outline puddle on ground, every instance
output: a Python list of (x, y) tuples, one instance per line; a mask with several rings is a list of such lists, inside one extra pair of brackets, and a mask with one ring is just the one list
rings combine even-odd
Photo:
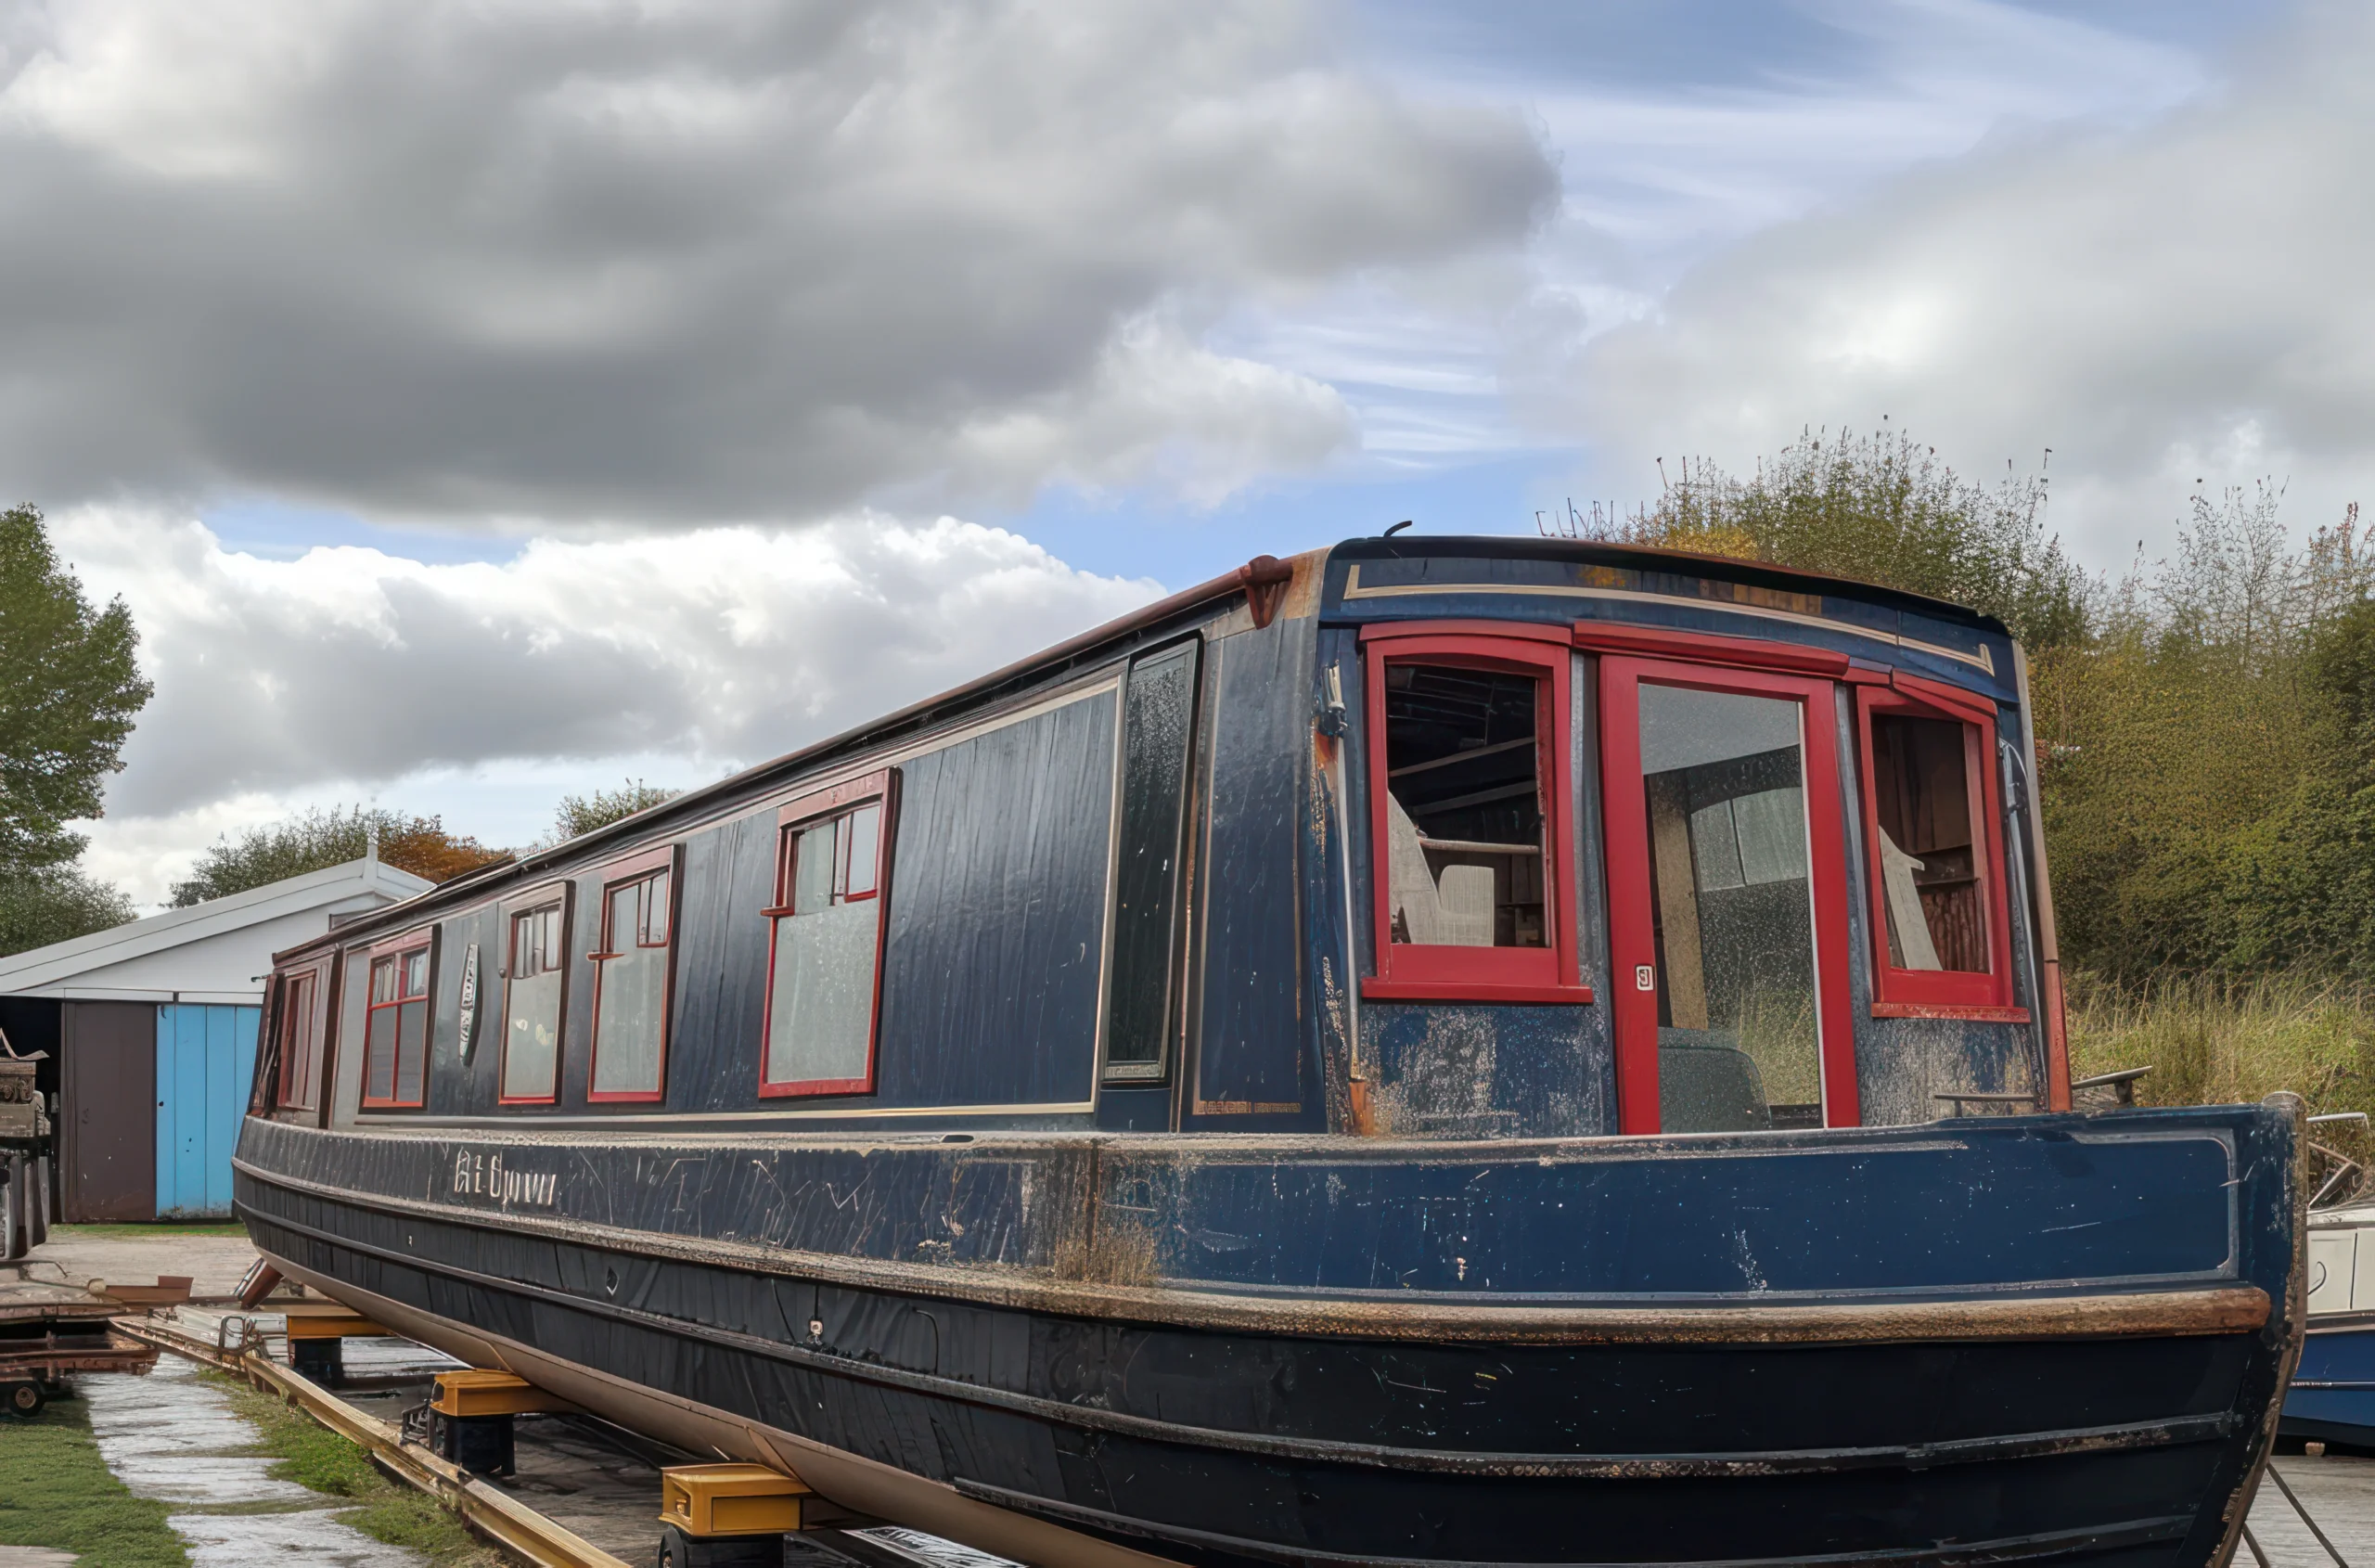
[(165, 1355), (146, 1374), (86, 1374), (76, 1379), (101, 1456), (112, 1472), (136, 1496), (198, 1508), (266, 1508), (273, 1511), (233, 1513), (181, 1511), (167, 1522), (188, 1543), (193, 1568), (254, 1568), (266, 1562), (306, 1568), (425, 1568), (421, 1555), (374, 1540), (332, 1517), (352, 1505), (269, 1476), (272, 1458), (225, 1454), (256, 1442), (256, 1431), (235, 1414), (224, 1393), (201, 1381), (193, 1363)]

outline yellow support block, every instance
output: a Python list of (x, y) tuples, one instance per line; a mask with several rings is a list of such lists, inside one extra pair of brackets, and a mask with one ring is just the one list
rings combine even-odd
[(392, 1336), (392, 1330), (339, 1304), (292, 1304), (286, 1309), (287, 1335), (290, 1340)]
[(755, 1464), (722, 1463), (669, 1468), (662, 1471), (663, 1510), (661, 1519), (693, 1537), (794, 1532), (809, 1525), (807, 1504), (820, 1500), (799, 1478)]
[(432, 1384), (430, 1407), (449, 1417), (466, 1418), (532, 1413), (571, 1413), (580, 1407), (548, 1394), (511, 1373), (497, 1370), (462, 1369), (437, 1373)]

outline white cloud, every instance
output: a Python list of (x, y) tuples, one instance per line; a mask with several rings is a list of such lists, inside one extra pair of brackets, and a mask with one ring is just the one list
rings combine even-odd
[(878, 496), (1016, 499), (1048, 480), (1165, 485), (1206, 499), (1267, 469), (1305, 467), (1356, 439), (1344, 405), (1316, 380), (1199, 347), (1192, 326), (1232, 301), (1318, 288), (1371, 268), (1425, 269), (1522, 242), (1556, 183), (1534, 134), (1515, 112), (1400, 91), (1331, 52), (1321, 6), (1281, 0), (939, 0), (528, 4), (521, 0), (263, 0), (231, 14), (152, 0), (61, 0), (0, 23), (0, 462), (20, 492), (50, 501), (255, 492), (379, 514), (681, 522), (806, 516)]
[(2067, 129), (2002, 137), (1958, 161), (1921, 168), (1867, 202), (1760, 234), (1684, 280), (1654, 317), (1607, 334), (1585, 352), (1571, 391), (1603, 471), (1644, 475), (1656, 455), (1703, 454), (1740, 466), (1814, 423), (1872, 425), (1884, 414), (1972, 467), (2055, 450), (2058, 521), (2099, 565), (2122, 559), (2140, 537), (2160, 535), (2196, 480), (2227, 483), (2271, 470), (2294, 475), (2292, 511), (2303, 522), (2324, 522), (2375, 475), (2375, 307), (2363, 260), (2375, 238), (2375, 211), (2357, 196), (2375, 175), (2375, 22), (2363, 8), (2327, 6), (2251, 57), (2223, 92), (2138, 129)]
[[(966, 680), (1161, 595), (1159, 585), (1076, 572), (1018, 535), (946, 518), (917, 524), (866, 513), (791, 532), (734, 526), (623, 541), (533, 541), (507, 563), (427, 564), (361, 547), (317, 548), (284, 562), (225, 550), (202, 524), (94, 507), (54, 518), (58, 544), (94, 595), (122, 594), (132, 607), (158, 694), (136, 727), (95, 842), (95, 866), (153, 896), (213, 836), (304, 804), (379, 797), (408, 810), (453, 802), (447, 826), (498, 841), (533, 835), (561, 790), (614, 784), (629, 773), (679, 785), (790, 750)], [(518, 790), (523, 778), (537, 781), (525, 833)]]

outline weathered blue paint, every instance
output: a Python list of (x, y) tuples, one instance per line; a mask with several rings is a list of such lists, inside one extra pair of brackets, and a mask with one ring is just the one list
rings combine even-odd
[(232, 1157), (254, 1066), (260, 1009), (229, 1005), (173, 1004), (158, 1008), (156, 1149), (157, 1212), (160, 1218), (227, 1217), (232, 1213)]
[[(2077, 1116), (1967, 1119), (1941, 1126), (1506, 1142), (1490, 1145), (1295, 1137), (1218, 1146), (1188, 1135), (1083, 1140), (1024, 1135), (947, 1144), (937, 1134), (855, 1138), (828, 1134), (616, 1144), (598, 1129), (530, 1145), (481, 1144), (466, 1134), (356, 1140), (252, 1122), (244, 1157), (263, 1168), (391, 1199), (432, 1198), (464, 1215), (508, 1212), (690, 1239), (761, 1239), (807, 1253), (1096, 1279), (1110, 1249), (1144, 1280), (1254, 1293), (1426, 1294), (1475, 1303), (1852, 1299), (2251, 1283), (2284, 1300), (2292, 1264), (2288, 1124), (2258, 1107), (2218, 1107)], [(517, 1175), (557, 1178), (524, 1201), (488, 1193), (455, 1173), (493, 1157)]]
[(1203, 857), (1205, 885), (1226, 893), (1202, 902), (1199, 1019), (1189, 1097), (1181, 1125), (1216, 1130), (1269, 1131), (1323, 1127), (1325, 1106), (1303, 1011), (1304, 906), (1314, 626), (1306, 617), (1218, 639), (1213, 646), (1213, 736)]
[(1110, 689), (966, 739), (903, 764), (878, 1050), (879, 1093), (868, 1102), (895, 1106), (1086, 1104), (1093, 1093), (1111, 842), (1118, 695)]
[(2304, 1337), (2302, 1354), (2284, 1404), (2280, 1428), (2287, 1435), (2375, 1446), (2375, 1321), (2346, 1328), (2313, 1329)]
[[(1742, 635), (1740, 621), (1722, 607), (1749, 600), (1698, 597), (1714, 573), (1681, 575), (1672, 562), (1638, 567), (1579, 561), (1573, 547), (1556, 541), (1496, 540), (1495, 553), (1444, 553), (1433, 540), (1351, 540), (1331, 551), (1322, 616), (1341, 622), (1433, 619), (1604, 622), (1731, 636)], [(1819, 599), (1821, 621), (1768, 619), (1754, 635), (1874, 660), (1983, 693), (2001, 703), (2018, 702), (2010, 639), (1997, 625), (1972, 612), (1860, 585), (1851, 594), (1822, 591), (1846, 586), (1741, 563), (1724, 567), (1724, 580), (1772, 579), (1770, 597)], [(1386, 598), (1347, 597), (1348, 573), (1356, 566), (1361, 590), (1399, 589)], [(1594, 596), (1618, 579), (1629, 589), (1622, 598)]]

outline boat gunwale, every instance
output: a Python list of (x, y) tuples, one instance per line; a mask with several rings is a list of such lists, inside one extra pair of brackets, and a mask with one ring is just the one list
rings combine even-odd
[[(1854, 1301), (1788, 1301), (1751, 1305), (1658, 1302), (1619, 1305), (1480, 1305), (1278, 1296), (1080, 1279), (1040, 1279), (707, 1239), (502, 1211), (493, 1212), (342, 1188), (268, 1170), (235, 1155), (234, 1169), (266, 1186), (367, 1211), (375, 1209), (481, 1230), (531, 1235), (600, 1250), (855, 1288), (1080, 1318), (1309, 1338), (1547, 1346), (1606, 1343), (1860, 1344), (1883, 1343), (2209, 1336), (2255, 1331), (2266, 1326), (2273, 1304), (2261, 1287), (2242, 1283), (2093, 1292)], [(301, 1228), (301, 1224), (260, 1210), (258, 1221)], [(334, 1244), (367, 1248), (361, 1240), (331, 1237)]]

